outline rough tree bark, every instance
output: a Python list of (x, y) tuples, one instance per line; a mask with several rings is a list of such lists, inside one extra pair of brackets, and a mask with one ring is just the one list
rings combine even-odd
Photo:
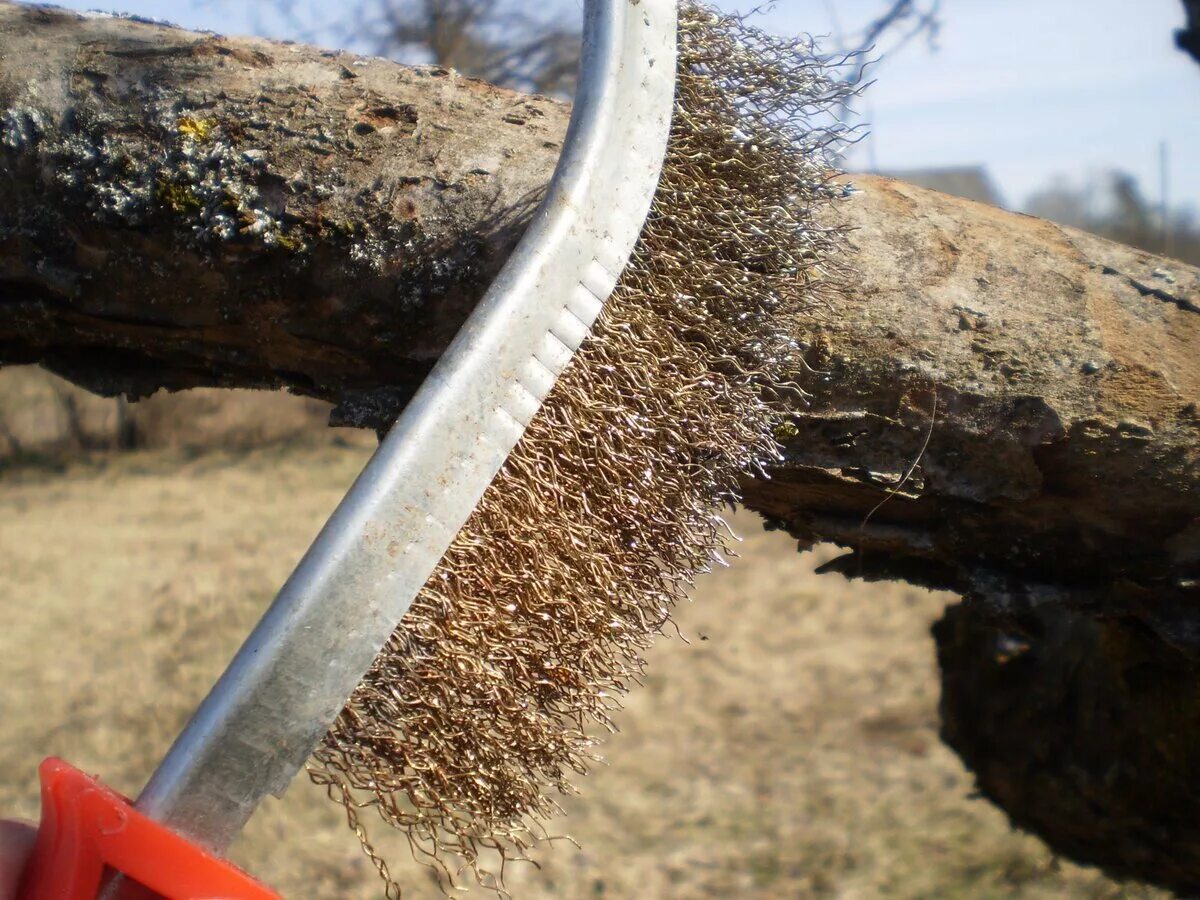
[[(861, 177), (840, 212), (849, 228), (854, 289), (842, 307), (795, 326), (808, 366), (795, 377), (811, 395), (780, 434), (787, 456), (769, 479), (745, 482), (745, 503), (807, 543), (833, 539), (850, 550), (829, 568), (870, 578), (899, 578), (958, 591), (967, 599), (937, 629), (945, 685), (944, 734), (978, 773), (983, 791), (1058, 847), (1121, 872), (1180, 886), (1200, 883), (1200, 837), (1193, 829), (1200, 793), (1189, 779), (1191, 753), (1145, 757), (1167, 732), (1181, 749), (1200, 742), (1195, 702), (1131, 703), (1129, 690), (1170, 698), (1200, 686), (1200, 353), (1200, 271), (1061, 227), (879, 178)], [(555, 161), (570, 110), (554, 101), (507, 92), (439, 68), (412, 68), (292, 45), (188, 33), (147, 23), (0, 4), (0, 363), (39, 363), (100, 394), (137, 396), (203, 385), (277, 387), (332, 400), (340, 423), (379, 428), (389, 422), (449, 340), (519, 236)], [(1062, 715), (1065, 708), (1105, 710), (1105, 715)]]

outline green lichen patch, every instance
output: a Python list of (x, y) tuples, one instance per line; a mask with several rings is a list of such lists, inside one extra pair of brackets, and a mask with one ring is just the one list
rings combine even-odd
[(155, 196), (159, 203), (177, 214), (197, 213), (203, 209), (203, 204), (190, 185), (177, 183), (161, 179), (157, 182)]
[(275, 245), (284, 250), (290, 252), (300, 252), (306, 249), (307, 245), (301, 236), (295, 233), (280, 232), (275, 235)]

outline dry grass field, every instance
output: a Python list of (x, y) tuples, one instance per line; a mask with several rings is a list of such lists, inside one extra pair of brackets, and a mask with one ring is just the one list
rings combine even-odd
[[(605, 744), (609, 764), (584, 780), (559, 827), (580, 841), (581, 851), (563, 842), (542, 851), (543, 870), (525, 866), (509, 873), (516, 898), (1071, 897), (1163, 897), (1056, 860), (1037, 840), (1012, 832), (1000, 812), (972, 795), (970, 778), (936, 736), (936, 670), (928, 627), (951, 598), (904, 587), (858, 585), (812, 574), (815, 555), (798, 555), (785, 535), (762, 532), (754, 518), (740, 514), (732, 521), (745, 540), (735, 565), (708, 578), (678, 618), (690, 644), (673, 637), (654, 648), (647, 685), (630, 698), (618, 734)], [(36, 765), (45, 755), (58, 754), (133, 794), (360, 467), (369, 444), (326, 436), (249, 450), (194, 453), (178, 449), (92, 457), (53, 471), (29, 465), (0, 471), (0, 678), (4, 685), (0, 737), (0, 811), (36, 817)], [(334, 806), (301, 778), (282, 801), (269, 801), (236, 848), (236, 860), (292, 898), (379, 897), (379, 885)], [(403, 848), (379, 835), (396, 859), (406, 898), (441, 896), (428, 872), (407, 861)]]

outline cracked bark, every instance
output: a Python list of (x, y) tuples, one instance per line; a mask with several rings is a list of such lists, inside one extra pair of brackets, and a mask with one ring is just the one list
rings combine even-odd
[[(795, 376), (810, 394), (781, 433), (786, 457), (769, 479), (745, 482), (745, 503), (802, 541), (834, 540), (849, 550), (830, 570), (954, 589), (967, 599), (936, 629), (944, 675), (944, 735), (978, 773), (982, 790), (1060, 849), (1139, 877), (1185, 886), (1197, 884), (1200, 856), (1194, 831), (1200, 799), (1188, 778), (1200, 717), (1180, 696), (1200, 697), (1200, 450), (1200, 271), (1061, 227), (880, 178), (859, 177), (839, 213), (849, 227), (853, 288), (840, 307), (794, 328), (809, 367)], [(515, 94), (435, 68), (411, 68), (303, 47), (188, 33), (140, 22), (0, 4), (0, 363), (39, 363), (100, 394), (137, 396), (198, 386), (282, 387), (335, 402), (339, 422), (376, 428), (390, 420), (439, 354), (514, 245), (553, 167), (570, 110), (552, 100)]]

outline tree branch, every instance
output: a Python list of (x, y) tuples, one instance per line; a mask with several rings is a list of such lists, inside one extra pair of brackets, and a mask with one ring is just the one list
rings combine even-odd
[(0, 7), (6, 54), (0, 66), (1, 144), (5, 203), (0, 211), (0, 362), (39, 362), (100, 393), (143, 396), (156, 390), (208, 385), (281, 386), (343, 403), (343, 411), (354, 423), (377, 424), (395, 412), (396, 398), (372, 420), (370, 410), (418, 384), (515, 244), (555, 162), (569, 110), (547, 99), (517, 95), (439, 68), (408, 69), (375, 60), (259, 41), (233, 41), (114, 18), (80, 18), (58, 11), (6, 5)]

